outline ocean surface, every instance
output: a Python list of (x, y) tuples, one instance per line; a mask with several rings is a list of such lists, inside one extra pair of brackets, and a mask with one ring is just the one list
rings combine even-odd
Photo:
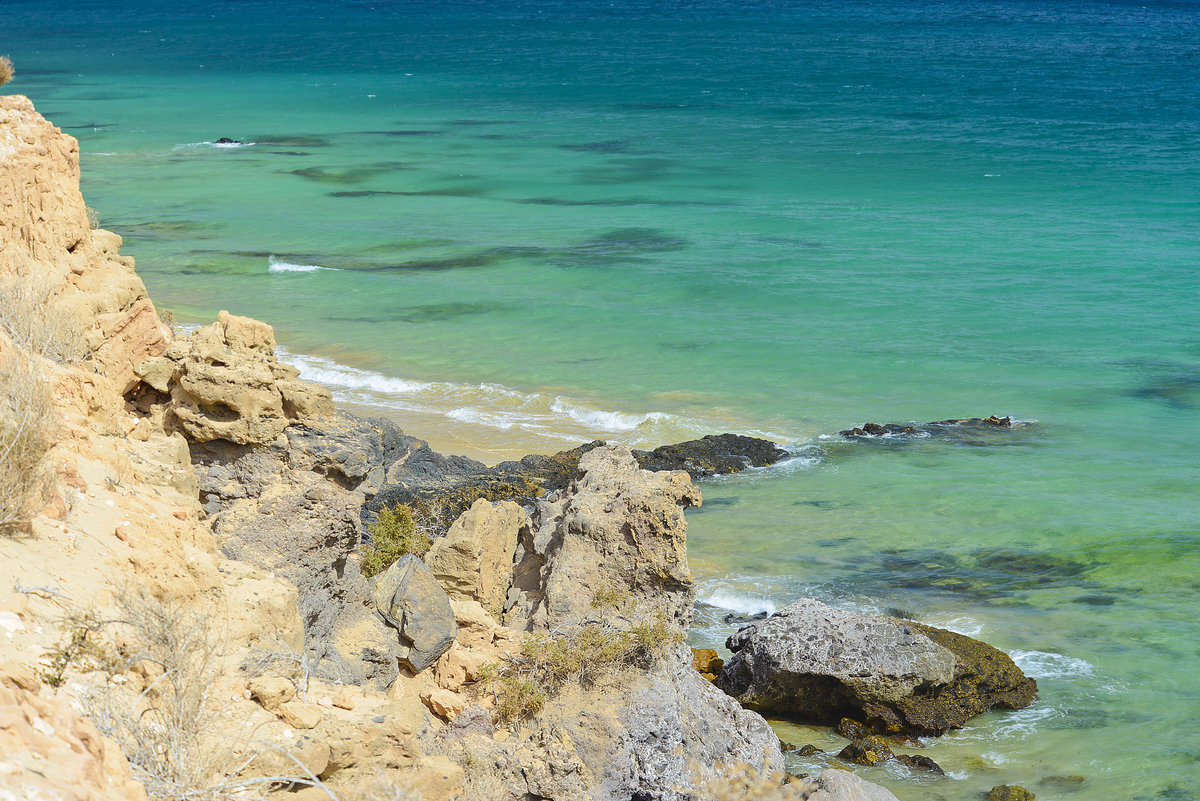
[[(728, 430), (774, 438), (798, 454), (782, 466), (704, 483), (705, 507), (690, 514), (690, 557), (701, 588), (693, 644), (719, 644), (736, 626), (725, 615), (775, 610), (806, 594), (847, 609), (896, 611), (980, 637), (1010, 652), (1041, 685), (1040, 701), (1025, 711), (990, 713), (923, 749), (949, 772), (940, 778), (891, 765), (858, 771), (906, 800), (977, 799), (994, 784), (1021, 783), (1043, 800), (1200, 799), (1200, 92), (1200, 4), (1010, 0), (943, 2), (591, 2), (380, 2), (217, 0), (201, 3), (4, 1), (0, 48), (15, 60), (17, 91), (81, 142), (84, 193), (102, 225), (121, 234), (154, 298), (183, 324), (211, 320), (220, 308), (270, 321), (288, 358), (354, 408), (394, 418), (409, 432), (492, 461), (602, 437), (645, 446)], [(960, 441), (886, 439), (843, 443), (832, 434), (849, 425), (1010, 414), (1026, 425)], [(780, 724), (785, 740), (841, 748), (826, 731)], [(837, 762), (831, 756), (793, 760), (799, 773)]]

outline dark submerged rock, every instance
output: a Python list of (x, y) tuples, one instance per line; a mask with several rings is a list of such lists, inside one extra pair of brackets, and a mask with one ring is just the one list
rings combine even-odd
[(1013, 785), (999, 785), (992, 788), (987, 794), (987, 801), (1034, 801), (1035, 795), (1024, 787)]
[(811, 756), (825, 753), (825, 751), (811, 744), (807, 744), (800, 748), (797, 753), (800, 756)]
[(1011, 416), (990, 416), (983, 418), (950, 419), (918, 424), (914, 423), (906, 424), (889, 423), (883, 424), (868, 422), (861, 426), (842, 430), (838, 432), (840, 436), (851, 438), (876, 437), (889, 436), (893, 437), (932, 436), (944, 439), (965, 439), (973, 435), (1001, 429), (1011, 429), (1021, 425), (1014, 422)]

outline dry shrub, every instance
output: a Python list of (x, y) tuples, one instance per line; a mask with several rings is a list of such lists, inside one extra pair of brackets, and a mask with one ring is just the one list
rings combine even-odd
[(380, 775), (360, 786), (354, 791), (342, 794), (344, 801), (421, 801), (421, 795), (420, 791), (392, 777)]
[(495, 716), (498, 722), (506, 724), (534, 716), (541, 710), (546, 700), (571, 681), (587, 687), (604, 675), (626, 667), (644, 667), (682, 640), (682, 635), (662, 617), (638, 622), (627, 628), (621, 625), (619, 616), (598, 620), (591, 620), (572, 625), (565, 624), (547, 633), (535, 633), (527, 636), (517, 654), (504, 657), (504, 661), (485, 666), (478, 682), (496, 696)]
[[(144, 688), (137, 694), (125, 684), (109, 683), (81, 694), (85, 712), (103, 733), (116, 741), (151, 798), (160, 801), (230, 801), (262, 798), (273, 789), (308, 785), (322, 788), (332, 801), (342, 801), (298, 761), (277, 745), (255, 740), (253, 727), (245, 720), (237, 720), (214, 709), (209, 702), (218, 670), (219, 647), (208, 615), (180, 602), (156, 600), (143, 594), (127, 592), (120, 594), (121, 620), (111, 622), (128, 670), (143, 680)], [(279, 775), (263, 776), (251, 773), (252, 766), (265, 762), (289, 767)]]
[(77, 363), (89, 355), (84, 333), (77, 321), (63, 311), (57, 300), (57, 293), (43, 282), (36, 281), (30, 269), (0, 277), (0, 329), (6, 333), (18, 347), (63, 363)]
[(694, 765), (692, 772), (693, 788), (677, 788), (682, 792), (693, 793), (694, 801), (803, 801), (811, 791), (811, 787), (801, 780), (795, 780), (781, 772), (768, 772), (744, 762), (733, 765), (716, 765), (711, 771)]
[(9, 83), (15, 75), (15, 71), (11, 59), (7, 56), (0, 56), (0, 86)]
[(50, 393), (34, 357), (11, 349), (0, 356), (0, 532), (27, 521), (44, 503), (52, 478), (43, 458), (52, 445), (51, 425), (53, 414)]

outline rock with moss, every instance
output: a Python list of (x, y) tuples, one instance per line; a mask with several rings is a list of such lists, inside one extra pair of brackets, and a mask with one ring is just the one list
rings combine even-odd
[(766, 620), (743, 628), (726, 642), (732, 652), (716, 684), (751, 708), (832, 725), (849, 712), (862, 719), (874, 732), (939, 735), (992, 708), (1015, 709), (1026, 707), (1036, 698), (1036, 682), (1025, 676), (1006, 654), (978, 640), (911, 621), (858, 614), (833, 609), (813, 599), (801, 599)]
[(765, 467), (776, 463), (788, 456), (788, 452), (768, 440), (726, 433), (718, 435), (708, 435), (700, 439), (671, 445), (661, 446), (651, 451), (632, 451), (641, 468), (654, 471), (669, 470), (685, 470), (694, 478), (740, 472), (751, 467)]
[(1023, 787), (1015, 785), (999, 785), (992, 788), (988, 793), (986, 797), (988, 801), (1035, 801), (1035, 794)]
[(856, 764), (871, 766), (893, 759), (894, 755), (887, 743), (880, 736), (873, 735), (853, 741), (838, 754), (839, 759)]

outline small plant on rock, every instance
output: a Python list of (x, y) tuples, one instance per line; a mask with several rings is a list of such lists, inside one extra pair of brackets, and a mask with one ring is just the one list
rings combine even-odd
[(410, 506), (401, 504), (391, 508), (385, 508), (380, 511), (375, 521), (368, 526), (370, 542), (362, 548), (361, 570), (365, 576), (371, 577), (383, 572), (401, 557), (409, 553), (422, 558), (432, 545), (430, 538), (422, 532), (418, 532)]
[(0, 56), (0, 86), (9, 83), (13, 78), (15, 74), (14, 68), (11, 59), (7, 56)]

